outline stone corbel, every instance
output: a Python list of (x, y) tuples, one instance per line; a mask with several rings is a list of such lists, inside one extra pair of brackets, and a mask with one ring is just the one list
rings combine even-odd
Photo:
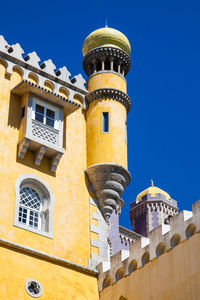
[(50, 168), (51, 172), (55, 172), (57, 168), (59, 162), (63, 154), (64, 153), (59, 152), (51, 159)]
[(25, 156), (25, 155), (30, 143), (30, 140), (26, 138), (22, 141), (21, 142), (20, 144), (19, 142), (18, 149), (18, 158), (22, 159), (23, 160)]
[(45, 152), (47, 148), (46, 146), (41, 146), (41, 148), (37, 151), (35, 155), (35, 159), (34, 163), (36, 166), (40, 166), (42, 160), (44, 156)]

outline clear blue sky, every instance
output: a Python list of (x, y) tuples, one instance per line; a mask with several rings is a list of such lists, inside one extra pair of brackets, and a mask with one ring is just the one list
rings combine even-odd
[(180, 210), (185, 209), (190, 210), (193, 202), (197, 201), (200, 197), (199, 179), (200, 165), (199, 153), (200, 149), (200, 126), (199, 122), (200, 104), (200, 1), (179, 1), (175, 0), (161, 1), (108, 1), (104, 0), (84, 1), (44, 1), (23, 1), (3, 1), (1, 5), (0, 32), (10, 44), (20, 43), (26, 54), (33, 51), (37, 52), (42, 61), (51, 58), (55, 65), (59, 68), (66, 65), (72, 74), (84, 73), (82, 67), (82, 44), (86, 36), (92, 31), (105, 25), (105, 19), (108, 18), (108, 25), (121, 31), (129, 38), (132, 48), (132, 67), (127, 77), (128, 93), (132, 100), (132, 109), (128, 116), (128, 146), (129, 168), (132, 175), (132, 181), (123, 196), (126, 204), (122, 210), (121, 224), (130, 228), (130, 224), (128, 211), (131, 202), (135, 200), (137, 194), (150, 185), (150, 179), (153, 178), (155, 184), (169, 193), (171, 197), (177, 200)]

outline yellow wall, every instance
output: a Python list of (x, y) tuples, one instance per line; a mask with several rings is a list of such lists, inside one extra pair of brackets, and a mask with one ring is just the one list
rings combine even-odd
[(200, 299), (200, 244), (200, 237), (198, 232), (188, 240), (186, 240), (168, 252), (165, 253), (157, 259), (150, 262), (130, 275), (122, 279), (110, 286), (104, 289), (100, 294), (100, 300), (119, 300), (120, 296), (126, 297), (129, 300), (193, 300), (191, 299), (198, 300)]
[(34, 299), (25, 291), (25, 286), (26, 280), (30, 279), (30, 278), (38, 280), (42, 286), (43, 290), (43, 295), (38, 299), (45, 300), (64, 300), (68, 299), (79, 300), (95, 300), (99, 299), (97, 285), (97, 281), (95, 277), (81, 273), (60, 265), (47, 261), (22, 253), (19, 251), (10, 250), (10, 248), (0, 247), (0, 299), (5, 300), (5, 299), (14, 300), (27, 300)]
[[(25, 159), (21, 160), (17, 158), (17, 143), (19, 139), (19, 134), (21, 103), (21, 98), (14, 95), (10, 95), (10, 89), (20, 82), (22, 78), (19, 70), (14, 70), (11, 76), (5, 75), (5, 67), (0, 63), (0, 84), (1, 88), (0, 93), (0, 134), (1, 138), (0, 143), (1, 148), (0, 155), (0, 180), (1, 184), (0, 189), (0, 237), (55, 255), (86, 266), (90, 257), (89, 207), (89, 195), (86, 188), (84, 170), (87, 166), (86, 159), (86, 130), (85, 117), (81, 109), (68, 116), (65, 122), (64, 137), (64, 147), (65, 152), (61, 159), (55, 174), (49, 171), (49, 159), (44, 157), (40, 166), (34, 166), (34, 153), (29, 151), (25, 154)], [(53, 239), (48, 238), (17, 227), (13, 227), (15, 199), (15, 184), (18, 177), (27, 173), (36, 175), (40, 177), (48, 183), (54, 193), (55, 199), (53, 225)]]
[[(107, 99), (103, 100), (96, 100), (90, 103), (89, 108), (86, 114), (87, 126), (87, 148), (88, 166), (99, 163), (107, 162), (124, 166), (126, 169), (127, 165), (127, 153), (126, 130), (126, 108), (121, 103), (111, 99)], [(110, 129), (109, 133), (101, 133), (101, 113), (105, 111), (110, 112)]]
[(100, 73), (92, 76), (88, 79), (87, 84), (87, 88), (89, 92), (96, 89), (105, 88), (114, 88), (120, 90), (125, 93), (127, 92), (126, 83), (126, 79), (114, 73), (108, 73), (104, 72), (106, 73)]

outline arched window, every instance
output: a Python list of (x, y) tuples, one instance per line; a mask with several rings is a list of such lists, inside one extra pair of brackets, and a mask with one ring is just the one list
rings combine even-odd
[(42, 202), (42, 198), (37, 190), (33, 188), (29, 185), (21, 187), (20, 190), (20, 197), (19, 210), (19, 214), (18, 219), (19, 223), (25, 224), (26, 226), (35, 227), (33, 228), (41, 229), (41, 218)]
[(52, 192), (50, 188), (46, 182), (40, 178), (34, 175), (30, 174), (26, 174), (21, 176), (17, 179), (15, 187), (16, 197), (15, 208), (14, 225), (34, 232), (49, 237), (53, 237), (53, 213), (54, 197)]

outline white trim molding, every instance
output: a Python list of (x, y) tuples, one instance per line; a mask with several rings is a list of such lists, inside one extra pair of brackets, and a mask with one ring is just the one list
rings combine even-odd
[[(32, 232), (51, 238), (53, 238), (53, 216), (54, 200), (54, 196), (52, 191), (49, 185), (41, 178), (33, 174), (24, 174), (17, 178), (15, 185), (15, 196), (16, 194), (15, 204), (14, 221), (13, 225)], [(42, 206), (43, 206), (41, 214), (45, 214), (46, 215), (45, 220), (43, 217), (43, 223), (41, 227), (41, 229), (34, 228), (27, 225), (25, 225), (19, 222), (18, 218), (19, 214), (20, 196), (20, 190), (24, 185), (28, 185), (37, 189), (39, 192), (41, 196), (43, 201)]]
[[(43, 291), (43, 289), (39, 281), (35, 279), (33, 279), (31, 278), (27, 280), (25, 284), (25, 287), (26, 291), (31, 297), (38, 298), (42, 295)], [(38, 289), (38, 293), (36, 293), (30, 292), (29, 288), (31, 284), (35, 284), (33, 285), (37, 288), (35, 289)]]

